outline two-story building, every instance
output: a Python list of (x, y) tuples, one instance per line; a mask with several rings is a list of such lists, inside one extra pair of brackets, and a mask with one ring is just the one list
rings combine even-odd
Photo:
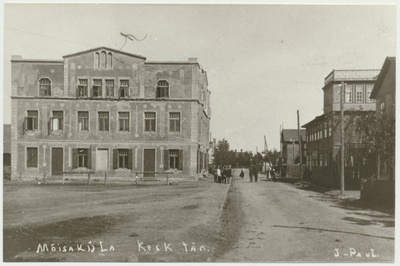
[(345, 87), (345, 100), (343, 104), (344, 113), (345, 141), (345, 181), (346, 187), (359, 187), (361, 169), (364, 169), (366, 164), (365, 160), (358, 160), (357, 155), (357, 148), (360, 142), (355, 133), (355, 120), (362, 112), (375, 112), (375, 101), (370, 98), (373, 88), (380, 70), (333, 70), (325, 79), (325, 83), (322, 89), (324, 94), (324, 113), (301, 127), (306, 128), (307, 152), (306, 161), (308, 169), (312, 171), (313, 181), (319, 184), (331, 187), (339, 187), (340, 183), (340, 125), (341, 119), (340, 115), (341, 91), (342, 81)]
[(12, 59), (12, 85), (11, 102), (12, 106), (11, 143), (12, 157), (11, 162), (12, 178), (80, 173), (85, 172), (92, 172), (96, 175), (102, 175), (106, 172), (109, 177), (125, 177), (134, 176), (138, 172), (146, 172), (145, 176), (154, 176), (154, 172), (173, 171), (177, 177), (194, 177), (208, 167), (208, 159), (210, 120), (210, 94), (206, 72), (201, 67), (195, 58), (180, 62), (149, 62), (145, 57), (103, 47), (64, 56), (62, 60), (29, 60), (15, 55)]

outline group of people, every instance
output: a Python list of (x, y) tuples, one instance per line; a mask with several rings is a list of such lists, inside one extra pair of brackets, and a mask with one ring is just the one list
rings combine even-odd
[(222, 171), (220, 166), (217, 166), (215, 171), (214, 174), (214, 182), (217, 183), (222, 183), (229, 184), (230, 180), (231, 177), (232, 179), (232, 169), (228, 166), (226, 166), (222, 167)]
[[(250, 182), (253, 182), (253, 178), (256, 183), (258, 180), (258, 170), (256, 166), (254, 164), (249, 167), (249, 174)], [(275, 182), (276, 182), (276, 178), (275, 171), (272, 167), (269, 167), (266, 172), (266, 176), (267, 180), (271, 180)], [(241, 178), (243, 179), (245, 175), (244, 172), (244, 170), (242, 168), (240, 175)]]

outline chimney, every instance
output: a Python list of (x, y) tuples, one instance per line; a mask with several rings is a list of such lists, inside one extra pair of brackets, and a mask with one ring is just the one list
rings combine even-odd
[(242, 148), (240, 152), (242, 153), (243, 152)]
[(197, 63), (197, 58), (188, 58), (188, 61), (191, 63)]

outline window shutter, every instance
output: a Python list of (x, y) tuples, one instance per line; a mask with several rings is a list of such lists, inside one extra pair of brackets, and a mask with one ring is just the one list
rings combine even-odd
[(92, 162), (91, 158), (92, 156), (92, 149), (90, 148), (88, 149), (87, 150), (87, 167), (88, 169), (92, 169), (92, 164), (91, 166)]
[(169, 163), (169, 151), (170, 150), (166, 149), (164, 151), (164, 170), (168, 170), (170, 168)]
[(183, 150), (179, 150), (179, 156), (178, 158), (179, 162), (179, 166), (178, 170), (183, 170)]
[(76, 149), (72, 149), (72, 168), (75, 169), (78, 167), (78, 150)]
[(133, 160), (132, 156), (133, 158), (132, 153), (132, 149), (128, 149), (128, 169), (132, 169), (132, 158)]
[(25, 117), (23, 123), (23, 133), (24, 135), (27, 130), (27, 117)]
[(114, 149), (113, 152), (113, 169), (117, 169), (118, 167), (118, 149)]
[(52, 118), (50, 118), (48, 124), (48, 134), (50, 134), (52, 130)]

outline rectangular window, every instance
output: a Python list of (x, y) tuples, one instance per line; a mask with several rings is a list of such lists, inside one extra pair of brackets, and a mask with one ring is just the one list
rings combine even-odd
[(51, 123), (51, 130), (54, 131), (63, 130), (63, 111), (54, 111), (52, 112)]
[(114, 97), (114, 80), (106, 80), (106, 97)]
[(118, 149), (118, 168), (123, 168), (128, 169), (128, 150), (126, 149)]
[(363, 101), (363, 85), (359, 84), (357, 84), (356, 87), (356, 102), (358, 103), (362, 103)]
[(148, 132), (155, 132), (156, 130), (156, 113), (154, 112), (146, 112), (145, 115), (145, 131)]
[(380, 104), (380, 113), (383, 114), (385, 109), (385, 103), (383, 100)]
[(119, 97), (122, 98), (130, 97), (129, 96), (129, 80), (120, 80), (120, 93)]
[(78, 111), (78, 131), (88, 131), (88, 129), (89, 113), (86, 111)]
[(26, 165), (27, 168), (37, 168), (38, 166), (38, 148), (27, 148)]
[(370, 96), (372, 92), (374, 85), (372, 84), (367, 84), (366, 87), (366, 101), (367, 103), (371, 103), (375, 101), (374, 100), (369, 98), (371, 97)]
[(107, 112), (100, 112), (98, 113), (99, 125), (99, 131), (109, 131), (109, 113)]
[(24, 124), (24, 128), (26, 132), (28, 130), (33, 131), (37, 131), (38, 129), (38, 111), (27, 111), (27, 117), (25, 117)]
[(119, 131), (129, 131), (129, 112), (120, 112), (118, 113), (119, 117)]
[(345, 88), (345, 103), (351, 103), (353, 101), (352, 98), (352, 85), (347, 85)]
[(94, 96), (92, 97), (102, 97), (102, 80), (100, 79), (94, 79), (92, 95)]
[(180, 132), (180, 113), (174, 112), (175, 113), (170, 113), (170, 132)]
[(77, 92), (77, 97), (88, 97), (88, 80), (86, 79), (79, 79), (78, 91)]
[(78, 154), (77, 158), (78, 162), (77, 161), (78, 167), (88, 168), (88, 149), (78, 149)]
[(178, 169), (179, 167), (179, 150), (169, 150), (169, 165), (170, 169)]
[(39, 91), (40, 96), (51, 96), (51, 82), (50, 80), (46, 78), (43, 78), (39, 80), (40, 88), (40, 93)]

